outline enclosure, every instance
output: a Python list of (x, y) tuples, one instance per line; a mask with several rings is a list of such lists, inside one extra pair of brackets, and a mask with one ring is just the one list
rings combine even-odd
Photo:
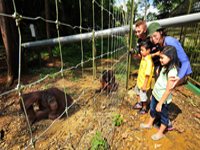
[[(9, 17), (16, 21), (16, 25), (18, 29), (19, 41), (19, 59), (18, 78), (10, 88), (5, 88), (6, 80), (6, 74), (1, 74), (0, 115), (0, 123), (1, 137), (0, 144), (2, 149), (98, 149), (100, 146), (103, 149), (158, 149), (199, 149), (200, 145), (200, 98), (198, 97), (200, 84), (199, 85), (200, 77), (199, 71), (200, 59), (200, 41), (199, 36), (200, 34), (199, 1), (186, 1), (179, 6), (180, 10), (188, 10), (185, 15), (172, 12), (170, 18), (155, 20), (166, 28), (166, 32), (180, 41), (189, 58), (193, 72), (190, 76), (189, 82), (192, 86), (185, 87), (185, 85), (175, 88), (172, 93), (173, 101), (170, 107), (170, 119), (174, 127), (174, 131), (166, 131), (163, 139), (159, 141), (152, 141), (150, 137), (158, 129), (147, 130), (141, 129), (138, 125), (142, 122), (147, 122), (150, 114), (140, 116), (132, 107), (137, 100), (134, 90), (137, 78), (138, 67), (140, 63), (138, 59), (130, 57), (129, 52), (131, 48), (135, 46), (137, 40), (134, 34), (133, 13), (132, 9), (130, 20), (126, 20), (124, 10), (107, 7), (103, 2), (99, 3), (95, 0), (91, 1), (93, 13), (88, 15), (92, 15), (93, 27), (82, 27), (82, 5), (80, 0), (79, 1), (80, 25), (73, 25), (59, 21), (58, 1), (55, 0), (56, 12), (56, 21), (45, 19), (40, 16), (29, 17), (24, 15), (18, 14), (14, 0), (13, 1), (14, 14), (0, 13), (0, 16)], [(27, 115), (20, 109), (19, 102), (23, 101), (22, 94), (48, 89), (52, 87), (55, 87), (70, 95), (74, 101), (64, 112), (68, 116), (65, 118), (52, 120), (48, 119), (37, 121), (31, 125), (28, 120)], [(21, 30), (25, 30), (20, 25), (24, 20), (39, 23), (52, 23), (57, 34), (54, 38), (47, 39), (45, 38), (39, 40), (33, 37), (33, 41), (25, 41), (26, 38)], [(118, 86), (117, 90), (112, 92), (101, 89), (98, 93), (94, 91), (100, 88), (104, 70), (113, 70), (115, 77), (115, 81)], [(22, 53), (25, 54), (26, 58), (30, 64), (41, 67), (31, 67), (28, 74), (21, 74), (22, 70)], [(63, 26), (66, 28), (72, 28), (77, 33), (72, 35), (62, 36)], [(6, 68), (5, 63), (6, 57), (4, 49), (1, 49), (1, 62), (2, 70)], [(54, 50), (52, 52), (55, 59), (50, 60), (47, 53), (41, 53), (50, 47)], [(100, 19), (101, 27), (95, 25), (95, 19)], [(34, 109), (36, 112), (39, 108), (38, 104), (34, 104)], [(94, 9), (99, 9), (99, 14), (95, 13)], [(132, 8), (134, 4), (132, 0)], [(148, 25), (152, 22), (147, 22)]]

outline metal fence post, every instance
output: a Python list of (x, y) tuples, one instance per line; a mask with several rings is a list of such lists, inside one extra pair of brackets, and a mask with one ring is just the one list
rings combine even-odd
[(128, 88), (128, 83), (130, 72), (130, 68), (131, 56), (129, 54), (130, 50), (131, 52), (132, 40), (132, 36), (133, 30), (132, 32), (133, 26), (133, 22), (134, 8), (134, 0), (132, 0), (131, 13), (131, 17), (130, 28), (129, 32), (130, 30), (129, 35), (129, 47), (127, 51), (127, 61), (128, 61), (127, 65), (127, 69), (126, 84), (126, 91)]
[(95, 37), (94, 39), (95, 35), (94, 37), (95, 32), (93, 29), (92, 40), (92, 46), (93, 60), (93, 81), (95, 81), (96, 77), (96, 72), (97, 68), (96, 61), (95, 56), (96, 58), (96, 46)]

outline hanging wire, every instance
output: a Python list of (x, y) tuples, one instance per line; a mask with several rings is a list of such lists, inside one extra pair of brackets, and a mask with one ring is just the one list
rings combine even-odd
[[(109, 59), (109, 55), (110, 43), (110, 36), (108, 34), (108, 47), (107, 51), (108, 55), (107, 53), (107, 59)], [(109, 8), (108, 19), (109, 17), (108, 29), (110, 29), (110, 6), (111, 0), (109, 0)], [(108, 70), (108, 64), (109, 64), (107, 60), (107, 72)]]
[[(59, 21), (58, 20), (58, 9), (57, 0), (56, 1), (56, 7), (57, 15), (57, 19), (55, 23), (56, 23), (57, 33), (58, 31), (59, 46), (61, 57), (61, 70), (57, 73), (61, 73), (62, 77), (63, 75), (63, 72), (66, 70), (63, 70), (63, 64), (62, 53), (60, 41), (59, 26), (60, 25), (61, 25)], [(102, 52), (101, 55), (94, 58), (92, 60), (99, 58), (101, 58), (105, 55), (107, 55), (107, 57), (110, 53), (111, 55), (121, 49), (119, 48), (120, 49), (116, 49), (116, 51), (114, 50), (110, 52), (109, 53), (109, 49), (108, 48), (108, 52), (104, 54)], [(83, 62), (83, 50), (82, 52), (82, 62), (79, 64), (77, 65), (82, 65), (88, 61)], [(49, 127), (45, 132), (52, 126), (54, 122), (60, 118), (59, 116), (57, 119), (53, 121), (52, 125), (50, 126)], [(65, 85), (64, 88), (65, 95), (66, 105), (67, 103), (66, 93), (65, 90)], [(70, 127), (69, 129), (69, 137), (71, 140), (70, 136), (71, 138), (70, 134), (71, 136)], [(20, 38), (20, 51), (21, 51), (21, 37)], [(113, 63), (113, 67), (110, 68), (112, 69), (115, 65), (116, 64), (118, 63)], [(42, 134), (41, 135), (37, 137), (37, 139), (41, 137), (44, 133)], [(67, 112), (67, 111), (72, 105), (68, 108), (66, 108), (66, 114)], [(28, 145), (35, 143), (35, 141), (31, 141), (33, 142)], [(80, 26), (80, 30), (82, 33), (82, 29)], [(67, 70), (71, 69), (73, 68), (69, 68)], [(19, 86), (20, 84), (20, 79), (19, 81)], [(63, 76), (63, 81), (64, 81), (64, 77)], [(110, 19), (110, 15), (109, 13), (109, 17)], [(20, 52), (20, 56), (21, 56), (21, 52)], [(114, 36), (113, 34), (112, 39)], [(19, 73), (21, 71), (20, 69)], [(45, 76), (48, 77), (48, 76), (49, 75)], [(62, 113), (61, 117), (63, 115)], [(110, 27), (110, 22), (109, 25)], [(103, 26), (102, 29), (103, 31)], [(76, 67), (78, 66), (73, 66)], [(67, 116), (68, 118), (68, 113)], [(19, 34), (21, 35), (21, 33)], [(102, 16), (103, 18), (103, 15)], [(20, 33), (20, 30), (19, 31)], [(21, 66), (20, 67), (21, 69)], [(68, 123), (69, 125), (69, 122)]]
[[(94, 60), (93, 58), (89, 58), (89, 59), (83, 62), (81, 62), (74, 66), (68, 67), (70, 68), (63, 69), (63, 72), (78, 68), (80, 66), (83, 64), (87, 63), (91, 61), (96, 60), (102, 57), (103, 56), (107, 55), (111, 55), (116, 52), (119, 51), (120, 51), (127, 46), (123, 46), (119, 48), (118, 47), (115, 51), (111, 51), (98, 56), (94, 57)], [(39, 83), (40, 83), (47, 78), (51, 76), (55, 76), (56, 75), (61, 74), (61, 71), (59, 71), (57, 72), (52, 74), (48, 74), (42, 78), (36, 81), (25, 85), (21, 85), (21, 88), (31, 87), (31, 86), (36, 84)], [(17, 87), (9, 91), (7, 91), (5, 92), (0, 94), (0, 96), (2, 96), (8, 94), (17, 90), (18, 90), (18, 87)]]
[[(101, 29), (103, 32), (103, 0), (101, 0), (102, 4), (101, 11)], [(103, 33), (101, 33), (101, 56), (103, 53)], [(101, 70), (101, 74), (103, 71), (103, 57), (101, 57), (101, 65), (102, 69)]]
[[(64, 96), (65, 95), (66, 104), (66, 108), (67, 108), (68, 104), (67, 100), (66, 91), (65, 85), (64, 82), (65, 84), (64, 80), (63, 69), (63, 64), (62, 53), (60, 39), (59, 27), (58, 14), (58, 4), (57, 0), (55, 0), (56, 6), (56, 17), (57, 21), (56, 19), (57, 24), (56, 25), (58, 37), (59, 43), (60, 54), (61, 60), (61, 75), (63, 80), (64, 94), (65, 92)], [(71, 147), (73, 147), (71, 139), (70, 125), (68, 113), (68, 109), (66, 109), (65, 108), (66, 112), (65, 110), (67, 116), (67, 120), (69, 129), (69, 134)]]
[[(84, 65), (83, 60), (83, 54), (84, 56), (83, 52), (83, 48), (82, 35), (82, 29), (80, 28), (81, 40), (81, 59), (82, 57), (81, 61), (82, 65), (81, 64), (82, 70), (82, 76), (83, 82), (84, 80), (84, 68), (83, 63)], [(81, 0), (79, 0), (79, 4), (80, 14), (80, 27), (82, 26), (82, 12), (81, 5), (82, 7), (81, 3)], [(85, 95), (84, 94), (86, 93), (83, 93), (83, 94), (84, 106), (85, 104)], [(85, 81), (84, 83), (83, 88), (83, 92), (85, 88)]]
[(21, 35), (20, 24), (21, 16), (17, 13), (16, 8), (15, 2), (16, 1), (12, 0), (14, 9), (14, 14), (12, 16), (14, 20), (15, 18), (16, 25), (18, 29), (19, 39), (19, 57), (18, 70), (19, 68), (18, 73), (18, 82), (17, 89), (22, 102), (23, 107), (25, 115), (28, 125), (31, 137), (31, 142), (34, 149), (35, 149), (35, 139), (33, 137), (31, 128), (30, 124), (26, 110), (24, 102), (21, 91), (21, 87), (20, 83), (21, 79)]
[[(105, 101), (111, 93), (111, 91), (106, 97), (101, 104), (99, 108), (99, 111), (98, 109), (96, 113), (95, 114), (95, 115), (89, 125), (87, 129), (86, 130), (85, 134), (83, 135), (81, 140), (79, 144), (81, 143), (84, 138), (84, 137), (91, 126), (93, 121), (94, 121), (98, 113), (102, 107), (105, 102)], [(94, 103), (95, 102), (97, 98), (101, 93), (96, 97), (95, 98), (93, 102)], [(102, 91), (100, 92), (103, 92), (103, 88)], [(127, 59), (123, 60), (126, 61), (126, 60)], [(112, 77), (111, 80), (110, 81), (112, 81)], [(107, 83), (109, 84), (111, 82)], [(121, 71), (123, 70), (122, 68)], [(111, 68), (112, 68), (112, 67), (111, 66)], [(103, 116), (103, 113), (102, 114)]]
[[(80, 144), (84, 138), (84, 137), (91, 126), (93, 121), (94, 121), (98, 113), (102, 107), (105, 102), (105, 101), (111, 93), (111, 91), (106, 97), (101, 104), (99, 108), (99, 110), (97, 110), (96, 114), (95, 112), (95, 115), (89, 125), (87, 129), (86, 130), (85, 134), (83, 135), (81, 140), (79, 144), (80, 146)], [(121, 72), (125, 70), (127, 69), (117, 69), (120, 70)], [(107, 85), (111, 82), (113, 77), (112, 77), (110, 81), (110, 82), (107, 83)], [(96, 99), (99, 95), (94, 99), (93, 103), (94, 103)], [(103, 114), (102, 112), (100, 118), (101, 118)], [(125, 58), (123, 62), (127, 60)], [(103, 92), (104, 89), (103, 88), (101, 92)], [(111, 68), (112, 69), (114, 66), (111, 67)], [(113, 96), (113, 93), (112, 94)], [(111, 98), (112, 100), (112, 97)]]

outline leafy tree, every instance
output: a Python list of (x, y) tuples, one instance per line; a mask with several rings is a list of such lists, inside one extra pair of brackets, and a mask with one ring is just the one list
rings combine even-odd
[[(18, 73), (18, 46), (19, 48), (18, 34), (14, 18), (4, 17), (0, 16), (1, 26), (1, 31), (7, 55), (8, 73), (9, 85), (14, 77), (17, 77)], [(60, 0), (58, 2), (58, 9), (59, 17), (58, 21), (68, 24), (68, 26), (59, 25), (60, 36), (65, 36), (79, 34), (81, 29), (72, 27), (80, 27), (80, 17), (79, 0), (68, 1)], [(21, 19), (20, 22), (20, 26), (22, 39), (22, 43), (51, 38), (58, 37), (56, 29), (55, 24), (50, 24), (40, 19), (35, 20), (29, 19)], [(56, 20), (56, 13), (55, 0), (34, 0), (32, 1), (22, 0), (15, 1), (16, 5), (17, 13), (23, 16), (31, 18), (35, 18), (39, 16), (46, 19), (51, 20)], [(122, 16), (120, 16), (122, 8), (114, 7), (116, 0), (95, 0), (94, 9), (94, 15), (95, 25), (94, 30), (100, 30), (102, 25), (101, 19), (101, 7), (95, 3), (103, 5), (103, 28), (105, 29), (111, 27), (111, 23), (114, 25), (118, 25), (122, 24), (122, 20)], [(92, 30), (93, 28), (93, 18), (92, 1), (85, 1), (81, 3), (82, 27)], [(13, 8), (12, 0), (0, 0), (0, 13), (13, 14), (14, 11)], [(36, 31), (36, 38), (33, 38), (31, 35), (30, 27), (29, 29), (30, 24), (34, 24)], [(106, 10), (108, 10), (113, 13), (117, 20), (121, 20), (117, 22), (112, 22), (112, 16)], [(86, 48), (88, 49), (84, 49), (84, 54), (91, 54), (91, 48)], [(33, 55), (33, 51), (31, 52), (25, 49), (27, 56)], [(40, 48), (40, 52), (48, 52), (47, 48)], [(49, 57), (52, 57), (51, 50), (49, 52)], [(78, 49), (79, 51), (79, 47), (76, 47), (72, 50)], [(111, 21), (109, 25), (109, 14)], [(83, 33), (89, 30), (82, 30)], [(22, 59), (25, 58), (22, 52)], [(27, 63), (22, 63), (22, 68), (25, 64)], [(68, 50), (67, 53), (71, 53)], [(27, 69), (22, 69), (23, 71)], [(51, 25), (51, 27), (48, 26)]]
[(139, 4), (139, 8), (141, 8), (145, 7), (145, 14), (144, 12), (145, 16), (144, 14), (144, 20), (147, 21), (147, 10), (150, 6), (149, 0), (141, 0), (137, 3)]
[(182, 2), (185, 0), (154, 0), (153, 3), (154, 7), (155, 5), (159, 11), (159, 13), (162, 13), (160, 14), (165, 13), (169, 13), (175, 8)]
[[(131, 0), (128, 0), (126, 5), (127, 7), (127, 19), (129, 23), (131, 19), (131, 9), (132, 3), (131, 5)], [(133, 15), (134, 19), (133, 17), (133, 23), (137, 22), (136, 21), (136, 16), (140, 15), (138, 13), (138, 8), (139, 2), (137, 3), (136, 1), (134, 4), (134, 17)]]
[(157, 20), (157, 16), (156, 13), (149, 12), (147, 16), (147, 22), (155, 20)]

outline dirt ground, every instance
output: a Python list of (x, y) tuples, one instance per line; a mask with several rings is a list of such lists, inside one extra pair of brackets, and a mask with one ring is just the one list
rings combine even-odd
[[(101, 138), (106, 140), (111, 149), (115, 150), (164, 150), (198, 150), (200, 146), (200, 107), (200, 98), (195, 95), (183, 85), (174, 89), (172, 93), (173, 100), (170, 107), (170, 112), (169, 116), (174, 128), (172, 131), (166, 131), (163, 139), (156, 141), (151, 141), (151, 135), (157, 132), (157, 128), (149, 129), (142, 129), (139, 127), (140, 123), (148, 122), (149, 116), (149, 112), (145, 115), (137, 115), (137, 110), (131, 109), (137, 100), (134, 91), (134, 87), (137, 75), (131, 74), (129, 90), (125, 92), (125, 81), (123, 78), (117, 77), (119, 85), (119, 90), (108, 95), (107, 96), (105, 91), (99, 95), (94, 93), (94, 90), (100, 85), (97, 83), (90, 87), (93, 82), (91, 67), (84, 70), (84, 76), (74, 79), (72, 73), (65, 74), (65, 79), (58, 77), (54, 80), (53, 78), (49, 78), (39, 84), (26, 88), (22, 93), (26, 93), (39, 90), (43, 88), (56, 87), (63, 90), (63, 82), (69, 95), (75, 100), (79, 99), (69, 110), (68, 115), (69, 115), (68, 119), (62, 119), (54, 121), (50, 120), (42, 120), (35, 123), (31, 126), (33, 137), (37, 139), (35, 143), (35, 149), (48, 149), (52, 150), (57, 149), (90, 149), (92, 138), (95, 137), (97, 132), (101, 132)], [(33, 149), (32, 146), (27, 147), (30, 143), (31, 139), (31, 135), (24, 115), (20, 109), (18, 102), (18, 93), (14, 92), (7, 95), (0, 97), (0, 127), (1, 133), (0, 146), (2, 150), (13, 149)], [(119, 114), (123, 119), (119, 127), (113, 126), (112, 115), (115, 113)], [(31, 74), (22, 77), (22, 82), (25, 84), (39, 79), (39, 77)], [(0, 85), (1, 93), (6, 91), (5, 85), (6, 79), (6, 73), (2, 73), (1, 76)], [(83, 89), (87, 89), (88, 89), (80, 99), (79, 98), (83, 91)], [(75, 74), (81, 74), (81, 71), (77, 70)], [(16, 86), (17, 81), (16, 80), (11, 88)], [(100, 76), (99, 72), (96, 76)]]

